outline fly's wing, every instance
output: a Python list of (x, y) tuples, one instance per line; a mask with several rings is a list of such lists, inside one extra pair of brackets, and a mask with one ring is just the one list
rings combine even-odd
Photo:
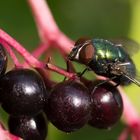
[(131, 39), (124, 38), (120, 38), (118, 39), (109, 39), (113, 44), (114, 42), (114, 45), (119, 47), (123, 47), (126, 52), (130, 55), (132, 56), (133, 55), (139, 52), (140, 48), (140, 44), (135, 41)]
[(140, 87), (140, 74), (136, 69), (135, 65), (131, 62), (123, 62), (125, 63), (121, 63), (119, 64), (122, 69), (122, 74), (124, 78), (125, 76), (125, 80), (124, 80), (125, 82), (127, 78), (129, 82), (130, 81), (134, 83), (135, 84)]
[(140, 87), (140, 78), (137, 74), (134, 78), (132, 75), (125, 73), (122, 75), (124, 76), (128, 79), (135, 84)]
[[(140, 48), (140, 44), (135, 41), (131, 39), (125, 38), (121, 38), (119, 39), (111, 39), (112, 41), (115, 45), (116, 46), (121, 47), (126, 51), (129, 56), (130, 54), (130, 57), (134, 55), (139, 52)], [(124, 72), (123, 76), (130, 80), (132, 82), (140, 87), (140, 72), (138, 72), (136, 68), (134, 63), (131, 61), (129, 62), (131, 63), (126, 63), (126, 67), (128, 71)], [(133, 68), (130, 66), (133, 65)]]

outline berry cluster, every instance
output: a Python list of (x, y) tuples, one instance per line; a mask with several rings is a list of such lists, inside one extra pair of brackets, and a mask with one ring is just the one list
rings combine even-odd
[(47, 134), (47, 123), (45, 118), (44, 117), (43, 112), (43, 108), (48, 95), (48, 91), (45, 86), (44, 82), (40, 75), (36, 72), (30, 69), (18, 68), (11, 70), (5, 74), (4, 73), (6, 69), (7, 59), (6, 53), (5, 52), (2, 46), (0, 44), (0, 72), (1, 76), (0, 81), (0, 99), (2, 108), (10, 115), (9, 118), (9, 128), (10, 132), (18, 136), (23, 138), (25, 140), (45, 140), (45, 138)]
[[(123, 109), (123, 105), (122, 98), (119, 92), (114, 85), (106, 82), (99, 85), (102, 81), (90, 82), (86, 83), (82, 82), (78, 79), (70, 79), (56, 84), (48, 90), (41, 76), (36, 72), (34, 70), (22, 68), (18, 68), (11, 70), (4, 75), (6, 69), (7, 61), (7, 57), (5, 52), (2, 46), (0, 46), (0, 72), (1, 76), (0, 81), (0, 97), (1, 105), (6, 112), (10, 114), (8, 123), (10, 132), (16, 135), (21, 137), (25, 140), (45, 140), (47, 133), (47, 119), (56, 127), (60, 130), (67, 132), (72, 132), (77, 130), (81, 128), (86, 124), (90, 125), (97, 128), (107, 128), (111, 127), (120, 119)], [(48, 119), (44, 118), (45, 113)]]
[[(85, 85), (78, 81), (69, 80), (60, 83), (55, 86), (50, 92), (47, 104), (45, 107), (45, 111), (47, 115), (50, 122), (51, 122), (59, 129), (66, 132), (71, 132), (76, 130), (82, 127), (87, 123), (94, 127), (99, 128), (109, 128), (113, 126), (120, 118), (123, 110), (123, 104), (121, 96), (119, 92), (112, 84), (108, 83), (106, 83), (96, 88), (96, 82), (89, 84), (90, 86), (89, 88), (85, 86)], [(95, 90), (91, 90), (91, 85), (93, 89)], [(100, 82), (102, 81), (97, 81)]]

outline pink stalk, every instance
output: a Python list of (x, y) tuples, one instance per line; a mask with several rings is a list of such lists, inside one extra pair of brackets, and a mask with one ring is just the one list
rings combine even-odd
[(129, 132), (127, 127), (126, 129), (124, 129), (122, 133), (120, 135), (118, 139), (119, 140), (127, 140)]
[(15, 65), (15, 67), (21, 67), (21, 65), (13, 51), (9, 45), (4, 42), (1, 41), (2, 45), (4, 46), (11, 57)]
[[(139, 115), (137, 111), (130, 100), (129, 99), (126, 95), (126, 94), (120, 86), (118, 88), (122, 96), (124, 105), (123, 116), (123, 118), (124, 122), (128, 125), (128, 129), (131, 131), (129, 131), (132, 137), (133, 137), (132, 140), (140, 140), (140, 119)], [(123, 131), (123, 132), (118, 139), (119, 140), (126, 140), (127, 136), (128, 138), (129, 133), (127, 132), (128, 130), (127, 131)]]
[(124, 121), (127, 125), (132, 126), (136, 126), (140, 124), (139, 121), (140, 123), (140, 118), (138, 112), (137, 111), (130, 100), (129, 99), (126, 94), (120, 86), (118, 88), (121, 94), (123, 99), (124, 107), (123, 115)]
[(51, 64), (47, 63), (49, 64), (46, 64), (38, 60), (34, 57), (21, 45), (14, 39), (5, 32), (4, 31), (0, 29), (0, 40), (1, 38), (0, 42), (2, 39), (2, 42), (5, 42), (14, 48), (15, 48), (15, 50), (19, 52), (24, 58), (28, 63), (29, 64), (33, 67), (44, 68), (48, 68), (48, 69), (56, 72), (70, 78), (71, 76), (72, 78), (74, 74), (72, 73), (67, 72), (64, 70), (55, 66), (56, 65)]
[(74, 46), (74, 42), (66, 37), (65, 35), (61, 33), (59, 36), (58, 34), (58, 36), (54, 42), (55, 46), (60, 49), (63, 53), (67, 55), (67, 53), (68, 55)]
[(31, 55), (25, 48), (14, 39), (1, 29), (0, 30), (0, 38), (8, 44), (14, 48), (15, 48), (15, 50), (19, 52), (25, 59), (28, 63), (35, 67), (36, 66), (43, 67), (44, 64)]
[(20, 138), (21, 137), (15, 136), (11, 134), (0, 125), (0, 140), (24, 140)]
[(38, 45), (40, 46), (36, 48), (32, 53), (32, 54), (35, 58), (39, 58), (49, 47), (49, 44), (40, 44), (42, 45)]
[[(32, 54), (35, 58), (39, 58), (49, 47), (49, 44), (40, 44), (32, 53)], [(28, 67), (29, 64), (26, 62), (24, 62), (23, 66), (26, 67)]]
[(50, 63), (47, 64), (49, 70), (50, 69), (52, 71), (56, 72), (69, 78), (75, 79), (76, 77), (77, 76), (73, 73), (67, 72), (59, 68), (54, 65), (53, 65)]
[(40, 37), (41, 41), (45, 42), (47, 41), (45, 36), (46, 36), (51, 40), (55, 40), (53, 39), (56, 34), (59, 30), (55, 21), (54, 20), (50, 10), (47, 4), (45, 3), (48, 3), (44, 0), (28, 0), (29, 4), (30, 5), (33, 12), (34, 17), (36, 22)]
[(60, 49), (66, 54), (68, 54), (71, 50), (73, 46), (73, 41), (72, 41), (61, 32), (54, 19), (48, 6), (46, 1), (44, 0), (28, 0), (30, 6), (32, 10), (32, 12), (34, 16), (40, 37), (41, 41), (45, 43), (48, 42), (52, 43), (53, 44)]

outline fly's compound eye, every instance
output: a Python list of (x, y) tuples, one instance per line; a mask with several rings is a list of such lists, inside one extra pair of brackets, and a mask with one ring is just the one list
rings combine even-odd
[[(72, 50), (68, 56), (68, 59), (72, 61), (75, 60), (75, 61), (79, 61), (80, 60), (80, 56), (79, 55), (81, 52), (81, 50), (83, 50), (82, 53), (85, 49), (82, 48), (84, 48), (91, 43), (91, 40), (85, 39), (87, 38), (83, 38), (78, 40), (77, 40), (75, 44), (75, 46)], [(81, 56), (81, 59), (85, 56), (85, 54), (82, 58)], [(89, 53), (88, 51), (87, 53)], [(91, 52), (91, 49), (90, 50)], [(81, 62), (82, 64), (82, 61)]]
[(84, 64), (89, 64), (89, 62), (93, 59), (94, 55), (94, 50), (95, 52), (94, 47), (91, 43), (87, 44), (84, 44), (86, 45), (82, 47), (79, 53), (79, 60)]

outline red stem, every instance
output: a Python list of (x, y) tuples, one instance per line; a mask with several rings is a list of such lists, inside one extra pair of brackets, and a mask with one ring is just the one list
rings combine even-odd
[(68, 72), (65, 71), (59, 68), (54, 65), (53, 65), (50, 63), (47, 64), (49, 70), (50, 69), (52, 71), (56, 72), (69, 78), (71, 78), (75, 79), (77, 77), (76, 74)]
[(121, 135), (118, 140), (126, 140), (126, 136), (127, 138), (129, 134), (131, 134), (132, 138), (133, 136), (132, 140), (140, 140), (140, 135), (139, 137), (140, 131), (140, 120), (139, 115), (132, 103), (126, 95), (122, 88), (119, 86), (118, 88), (122, 96), (123, 100), (124, 107), (123, 114), (123, 118), (124, 122), (128, 125), (129, 128), (127, 129), (131, 130), (129, 132), (131, 133), (126, 133), (125, 130)]
[(70, 52), (74, 46), (74, 42), (67, 37), (67, 36), (62, 33), (60, 33), (54, 41), (54, 45), (58, 48), (65, 54), (66, 54), (66, 55), (70, 53)]
[(44, 64), (31, 55), (25, 48), (14, 39), (1, 29), (0, 30), (0, 38), (12, 47), (16, 49), (15, 50), (19, 52), (25, 59), (29, 64), (35, 67), (37, 66), (40, 67), (44, 67)]
[(36, 48), (32, 53), (32, 54), (35, 58), (39, 58), (49, 47), (49, 44), (40, 44), (42, 45), (38, 45), (40, 46)]
[(129, 132), (128, 128), (125, 128), (119, 137), (118, 140), (127, 140)]
[(20, 138), (21, 137), (15, 136), (13, 135), (8, 132), (8, 130), (5, 130), (2, 126), (0, 123), (0, 140), (24, 140)]
[(8, 44), (21, 54), (28, 63), (29, 64), (33, 67), (44, 68), (48, 68), (50, 70), (54, 71), (63, 75), (69, 78), (73, 77), (74, 74), (67, 72), (64, 70), (53, 65), (48, 63), (49, 64), (46, 64), (38, 60), (34, 57), (20, 44), (14, 39), (5, 32), (4, 31), (0, 29), (0, 40), (1, 38), (2, 42), (6, 42)]
[(47, 35), (50, 40), (49, 41), (57, 34), (55, 33), (59, 31), (59, 30), (54, 20), (50, 10), (47, 4), (45, 3), (48, 3), (44, 0), (28, 0), (29, 4), (30, 5), (33, 12), (33, 13), (37, 26), (39, 32), (40, 38), (42, 42), (46, 42), (47, 41), (45, 36), (45, 38), (44, 39), (44, 34), (46, 37)]
[(62, 33), (59, 29), (59, 28), (56, 23), (52, 15), (48, 5), (47, 6), (47, 2), (44, 0), (28, 0), (30, 6), (32, 10), (32, 12), (34, 16), (40, 37), (41, 41), (46, 43), (47, 42), (51, 42), (49, 43), (53, 45), (53, 44), (66, 54), (69, 54), (73, 46), (73, 41), (72, 41)]
[(9, 54), (14, 62), (16, 68), (17, 67), (21, 67), (21, 65), (13, 51), (10, 46), (6, 43), (2, 41), (1, 42), (3, 46), (4, 46), (6, 50)]
[(124, 105), (123, 117), (125, 122), (126, 122), (127, 125), (131, 126), (131, 127), (135, 125), (139, 125), (140, 120), (139, 115), (137, 111), (130, 100), (129, 99), (126, 95), (126, 94), (120, 86), (118, 88), (122, 96)]

